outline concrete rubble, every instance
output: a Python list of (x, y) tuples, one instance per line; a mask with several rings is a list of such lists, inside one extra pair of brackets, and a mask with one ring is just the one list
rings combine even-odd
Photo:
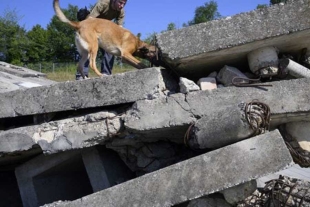
[[(47, 205), (45, 206), (148, 206), (173, 206), (194, 198), (203, 196), (255, 179), (271, 172), (274, 172), (287, 167), (291, 164), (292, 160), (278, 131), (274, 131), (269, 134), (258, 136), (215, 151), (204, 154), (143, 176), (100, 192), (74, 201)], [(235, 168), (235, 171), (230, 170)]]
[[(285, 170), (296, 163), (303, 167), (310, 167), (310, 142), (307, 137), (310, 120), (309, 89), (308, 69), (310, 28), (309, 17), (310, 3), (306, 0), (298, 0), (261, 9), (230, 17), (159, 34), (155, 37), (163, 60), (168, 68), (147, 68), (101, 78), (57, 83), (45, 79), (44, 75), (18, 67), (5, 63), (0, 63), (0, 105), (0, 183), (0, 206), (165, 206), (189, 207), (194, 206), (235, 206), (260, 190), (257, 185), (257, 179)], [(17, 78), (10, 82), (11, 75)], [(302, 72), (295, 75), (295, 69)]]

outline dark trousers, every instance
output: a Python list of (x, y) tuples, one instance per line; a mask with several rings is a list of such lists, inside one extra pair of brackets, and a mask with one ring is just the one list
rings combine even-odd
[[(108, 53), (104, 50), (100, 48), (100, 50), (102, 54), (101, 68), (101, 72), (102, 74), (111, 75), (114, 63), (114, 55)], [(84, 65), (84, 73), (88, 78), (88, 74), (89, 60), (87, 60)], [(76, 79), (80, 79), (78, 78), (81, 77), (81, 74), (77, 71), (76, 75)]]
[(105, 50), (101, 49), (100, 50), (103, 56), (101, 63), (101, 72), (102, 74), (111, 75), (112, 73), (112, 71), (114, 63), (114, 55), (111, 54), (106, 52)]

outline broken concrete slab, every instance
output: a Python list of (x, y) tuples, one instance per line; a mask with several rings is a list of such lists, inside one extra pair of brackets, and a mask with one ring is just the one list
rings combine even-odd
[(225, 65), (229, 65), (237, 67), (241, 65), (248, 68), (247, 58), (247, 54), (253, 50), (264, 47), (273, 46), (277, 47), (280, 52), (296, 53), (310, 44), (310, 11), (309, 0), (293, 0), (283, 5), (279, 4), (245, 13), (238, 14), (234, 16), (195, 25), (176, 30), (164, 32), (156, 35), (157, 44), (163, 55), (162, 60), (180, 76), (192, 79), (196, 79), (206, 76), (214, 70), (218, 70)]
[[(184, 142), (183, 138), (190, 125), (194, 123), (202, 117), (207, 117), (212, 114), (209, 120), (217, 119), (217, 114), (230, 113), (225, 109), (229, 106), (238, 108), (239, 105), (251, 102), (257, 100), (266, 104), (270, 107), (271, 115), (271, 129), (281, 124), (293, 121), (305, 121), (310, 120), (310, 107), (309, 103), (310, 97), (310, 92), (304, 89), (310, 87), (310, 79), (304, 79), (281, 81), (272, 83), (273, 87), (263, 88), (265, 87), (244, 87), (240, 88), (234, 87), (221, 88), (210, 91), (201, 91), (188, 93), (187, 95), (181, 94), (174, 94), (164, 99), (160, 99), (144, 101), (137, 101), (132, 108), (127, 114), (124, 120), (126, 129), (138, 136), (139, 134), (145, 140), (164, 139), (173, 140), (182, 143)], [(224, 130), (219, 128), (218, 130)]]
[(23, 67), (14, 65), (4, 62), (0, 61), (0, 70), (1, 72), (5, 72), (13, 75), (25, 78), (30, 77), (46, 77), (46, 74), (36, 71)]
[(190, 123), (194, 123), (197, 119), (191, 111), (192, 109), (186, 100), (186, 95), (179, 93), (164, 99), (161, 98), (150, 101), (139, 101), (135, 102), (124, 118), (125, 124), (126, 129), (130, 132), (136, 136), (140, 134), (144, 141), (145, 140), (151, 141), (160, 139), (165, 140), (165, 139), (172, 140), (182, 143), (184, 135)]
[[(23, 77), (17, 75), (13, 73), (9, 73), (8, 70), (12, 70), (13, 69), (9, 69), (5, 70), (8, 72), (2, 72), (1, 69), (1, 64), (0, 66), (0, 93), (8, 92), (20, 89), (25, 89), (35, 87), (50, 85), (55, 83), (57, 82), (48, 79), (43, 76), (31, 76), (31, 75)], [(35, 72), (37, 71), (33, 71), (31, 72)]]
[(71, 202), (58, 202), (51, 204), (45, 205), (46, 207), (59, 206), (73, 207), (74, 206), (103, 206), (107, 207), (112, 206), (155, 206), (166, 207), (175, 205), (190, 200), (204, 196), (263, 176), (286, 168), (292, 165), (292, 159), (278, 130), (270, 133), (265, 134), (210, 152), (176, 164), (113, 187), (82, 198)]
[(48, 86), (45, 86), (10, 92), (0, 94), (0, 118), (13, 117), (36, 114), (40, 114), (52, 112), (72, 110), (104, 106), (134, 102), (138, 100), (149, 99), (153, 99), (159, 96), (163, 90), (167, 90), (167, 86), (172, 84), (170, 83), (164, 84), (170, 80), (167, 76), (163, 81), (163, 74), (167, 72), (158, 68), (150, 68), (147, 69), (119, 74), (102, 78), (97, 78), (76, 82), (77, 81), (64, 82)]
[(121, 118), (116, 112), (104, 111), (90, 114), (82, 116), (64, 119), (62, 120), (45, 123), (38, 125), (29, 126), (12, 129), (4, 131), (0, 131), (0, 153), (4, 154), (17, 153), (21, 153), (34, 147), (34, 145), (39, 145), (42, 149), (44, 153), (53, 153), (75, 149), (81, 149), (79, 148), (90, 147), (99, 144), (121, 132), (123, 125)]

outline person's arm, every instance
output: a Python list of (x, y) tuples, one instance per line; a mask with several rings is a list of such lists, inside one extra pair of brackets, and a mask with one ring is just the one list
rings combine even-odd
[(122, 9), (119, 16), (117, 17), (115, 21), (116, 23), (117, 24), (122, 27), (124, 23), (125, 13), (124, 9)]
[(89, 15), (89, 17), (93, 17), (96, 18), (100, 16), (100, 14), (105, 13), (106, 11), (109, 7), (110, 6), (106, 3), (102, 2), (99, 1), (94, 7), (91, 11)]

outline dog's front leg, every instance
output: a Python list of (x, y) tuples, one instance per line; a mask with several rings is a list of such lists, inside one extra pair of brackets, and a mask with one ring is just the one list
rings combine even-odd
[(122, 58), (124, 61), (125, 62), (138, 69), (141, 69), (148, 68), (147, 66), (142, 63), (142, 62), (138, 60), (130, 54), (123, 54)]

